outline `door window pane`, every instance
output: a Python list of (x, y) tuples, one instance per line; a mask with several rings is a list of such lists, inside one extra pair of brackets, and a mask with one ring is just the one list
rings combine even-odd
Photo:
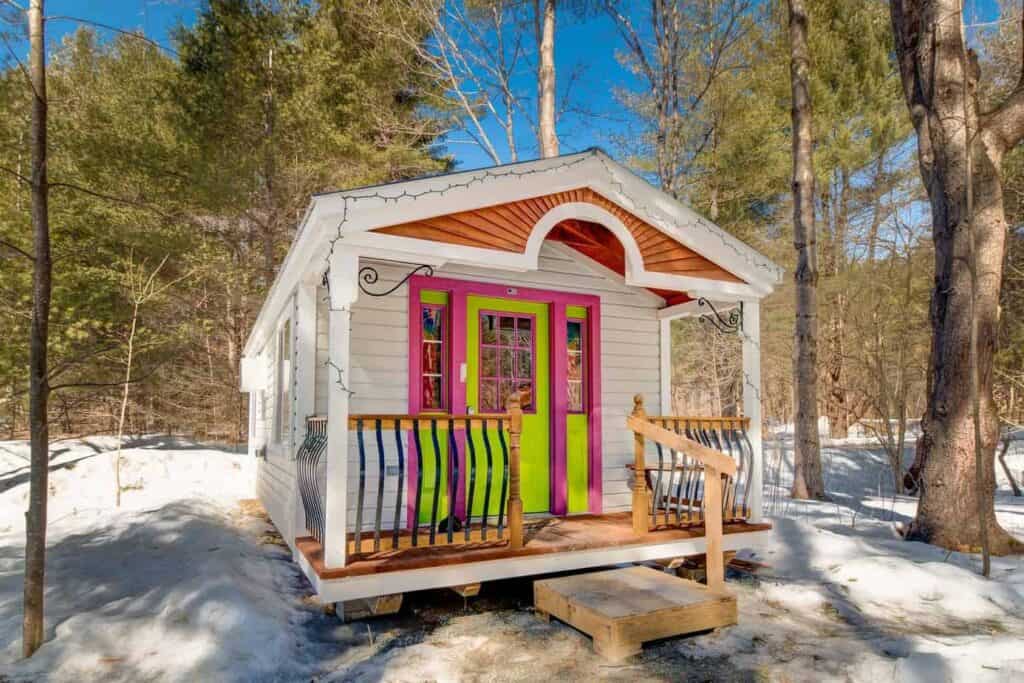
[(523, 411), (534, 412), (534, 322), (533, 316), (497, 313), (481, 313), (480, 360), (480, 408), (482, 412), (505, 412), (510, 397), (518, 395)]

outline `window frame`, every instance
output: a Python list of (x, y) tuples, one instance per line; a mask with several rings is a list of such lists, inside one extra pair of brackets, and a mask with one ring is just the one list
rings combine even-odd
[[(589, 386), (588, 377), (589, 363), (588, 332), (587, 318), (568, 316), (566, 320), (566, 369), (565, 373), (566, 389), (566, 414), (571, 415), (587, 414), (589, 406)], [(571, 351), (568, 344), (569, 332), (569, 326), (574, 323), (580, 326), (580, 346), (578, 352)], [(581, 407), (574, 410), (570, 405), (569, 400), (570, 393), (569, 386), (577, 381), (580, 385)], [(580, 355), (580, 380), (574, 380), (569, 377), (569, 358), (576, 353)]]
[(291, 337), (293, 333), (291, 316), (283, 318), (275, 333), (274, 374), (274, 407), (272, 419), (271, 443), (280, 446), (289, 446), (292, 440), (292, 393), (291, 389), (293, 369), (293, 345)]
[[(449, 360), (450, 354), (450, 306), (446, 303), (426, 302), (420, 301), (418, 310), (419, 364), (417, 375), (420, 412), (446, 414), (450, 409), (450, 401), (451, 397)], [(423, 325), (423, 312), (428, 309), (440, 311), (441, 325), (440, 339), (436, 342), (441, 347), (439, 362), (440, 373), (436, 375), (431, 372), (430, 377), (440, 376), (441, 399), (439, 407), (429, 407), (425, 405), (423, 387), (423, 381), (426, 376), (424, 345), (436, 341), (425, 339)]]
[[(533, 395), (530, 407), (522, 410), (523, 414), (537, 414), (537, 316), (532, 313), (522, 313), (498, 310), (480, 309), (478, 314), (477, 360), (477, 403), (481, 412), (504, 413), (508, 406), (499, 406), (493, 411), (486, 410), (483, 405), (484, 389), (484, 380), (497, 381), (499, 402), (501, 393), (501, 382), (507, 379), (516, 382), (521, 381), (515, 376), (516, 366), (516, 351), (520, 351), (527, 347), (520, 347), (517, 343), (512, 346), (505, 346), (500, 343), (501, 317), (510, 318), (516, 321), (529, 318), (531, 332), (529, 349), (531, 364), (531, 374), (529, 380)], [(489, 315), (497, 318), (498, 344), (484, 344), (484, 318)], [(497, 375), (485, 375), (483, 371), (484, 348), (493, 348), (497, 350), (496, 365)], [(501, 374), (501, 352), (504, 348), (512, 351), (512, 376), (507, 378)], [(516, 337), (518, 337), (518, 321), (513, 327)]]

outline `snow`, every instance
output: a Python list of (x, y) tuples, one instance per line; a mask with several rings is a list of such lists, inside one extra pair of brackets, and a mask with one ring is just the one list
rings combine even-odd
[[(1024, 681), (1024, 557), (994, 558), (990, 581), (979, 575), (979, 558), (902, 540), (896, 529), (914, 516), (915, 499), (893, 495), (884, 454), (864, 438), (826, 444), (824, 461), (831, 502), (793, 502), (784, 495), (791, 458), (785, 435), (767, 445), (766, 499), (774, 527), (740, 555), (768, 565), (754, 576), (729, 575), (729, 587), (739, 598), (740, 624), (717, 632), (647, 645), (642, 656), (618, 666), (594, 657), (588, 638), (558, 622), (543, 623), (532, 615), (530, 581), (518, 580), (485, 585), (482, 595), (466, 603), (449, 591), (432, 591), (409, 595), (399, 615), (346, 624), (325, 613), (259, 506), (252, 504), (253, 462), (245, 454), (183, 440), (152, 437), (127, 444), (122, 480), (129, 485), (119, 509), (113, 507), (112, 438), (100, 437), (53, 443), (45, 643), (31, 660), (20, 659), (21, 592), (28, 451), (24, 442), (0, 442), (0, 681), (84, 681), (473, 680), (613, 680), (967, 681)], [(1024, 538), (1024, 499), (1012, 498), (1001, 472), (996, 512), (1003, 526)], [(1024, 468), (1024, 443), (1016, 441), (1007, 460), (1015, 474)]]

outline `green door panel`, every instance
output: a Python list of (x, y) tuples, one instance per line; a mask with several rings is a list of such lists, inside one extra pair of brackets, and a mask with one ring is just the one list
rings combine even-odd
[[(547, 304), (499, 298), (469, 296), (467, 302), (467, 356), (466, 393), (467, 407), (472, 407), (474, 412), (481, 413), (480, 388), (481, 351), (480, 344), (481, 313), (490, 312), (533, 316), (532, 336), (533, 344), (533, 409), (524, 413), (520, 445), (521, 491), (525, 513), (548, 512), (550, 505), (550, 464), (549, 313)], [(473, 494), (473, 515), (480, 514), (483, 509), (486, 467), (484, 440), (477, 432), (473, 437), (478, 464), (476, 482)], [(489, 514), (497, 514), (500, 488), (502, 460), (500, 445), (492, 432), (491, 448), (495, 466)]]

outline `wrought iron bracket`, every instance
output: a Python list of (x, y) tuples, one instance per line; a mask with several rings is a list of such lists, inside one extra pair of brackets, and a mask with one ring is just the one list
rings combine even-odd
[(710, 308), (711, 313), (701, 315), (698, 319), (702, 323), (708, 323), (715, 327), (720, 333), (724, 334), (735, 333), (742, 329), (743, 323), (743, 302), (739, 302), (738, 307), (734, 308), (729, 311), (727, 316), (723, 316), (708, 299), (701, 297), (698, 300), (698, 306)]
[(389, 295), (397, 290), (407, 282), (412, 277), (421, 271), (428, 276), (432, 276), (434, 273), (433, 267), (429, 265), (424, 264), (417, 266), (396, 284), (388, 290), (381, 292), (374, 292), (367, 288), (367, 285), (372, 285), (378, 282), (379, 278), (379, 273), (373, 266), (365, 266), (360, 269), (358, 275), (358, 284), (361, 291), (369, 296), (378, 297), (383, 297)]

